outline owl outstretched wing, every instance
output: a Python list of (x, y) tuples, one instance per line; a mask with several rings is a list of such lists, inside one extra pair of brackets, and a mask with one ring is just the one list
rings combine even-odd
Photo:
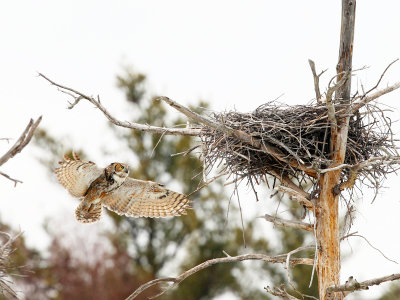
[(187, 209), (190, 209), (190, 200), (184, 195), (167, 189), (162, 185), (154, 182), (138, 180), (130, 178), (127, 178), (123, 184), (103, 198), (102, 204), (109, 209), (121, 215), (124, 215), (132, 217), (149, 217), (154, 218), (184, 215)]
[(74, 151), (73, 153), (74, 160), (64, 155), (64, 161), (60, 162), (59, 161), (60, 167), (56, 168), (55, 171), (57, 177), (62, 186), (67, 189), (70, 194), (74, 197), (79, 198), (84, 196), (87, 190), (91, 183), (103, 173), (103, 170), (97, 167), (95, 163), (81, 160)]
[(91, 223), (100, 220), (102, 211), (102, 204), (100, 203), (90, 204), (88, 208), (87, 205), (84, 200), (82, 200), (78, 207), (76, 209), (75, 214), (77, 221), (81, 222), (82, 223)]

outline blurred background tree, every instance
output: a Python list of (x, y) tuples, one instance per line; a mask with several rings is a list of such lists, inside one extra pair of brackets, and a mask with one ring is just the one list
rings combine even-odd
[[(164, 219), (134, 218), (123, 217), (107, 210), (113, 224), (112, 228), (103, 233), (95, 242), (84, 247), (88, 242), (83, 238), (79, 238), (73, 243), (65, 243), (67, 233), (59, 232), (55, 226), (46, 226), (52, 240), (46, 255), (21, 245), (14, 254), (16, 259), (32, 271), (19, 279), (19, 285), (28, 299), (80, 299), (84, 300), (95, 299), (124, 299), (142, 284), (158, 277), (180, 273), (206, 260), (223, 256), (223, 250), (232, 255), (247, 253), (266, 253), (272, 255), (287, 252), (304, 244), (306, 235), (303, 231), (279, 229), (281, 249), (272, 249), (266, 238), (256, 238), (257, 228), (253, 222), (245, 222), (246, 249), (243, 243), (243, 234), (236, 205), (231, 204), (222, 181), (218, 180), (191, 196), (194, 209), (185, 216)], [(126, 145), (137, 159), (137, 165), (131, 166), (130, 177), (160, 182), (175, 190), (188, 194), (195, 190), (201, 184), (203, 166), (195, 149), (188, 154), (187, 150), (196, 147), (195, 141), (189, 136), (165, 136), (134, 131), (114, 131), (122, 145)], [(175, 289), (162, 296), (161, 299), (181, 299), (190, 300), (211, 299), (226, 293), (232, 294), (241, 299), (270, 299), (254, 280), (266, 278), (275, 283), (284, 282), (283, 268), (260, 262), (251, 263), (219, 264), (195, 274), (185, 280)], [(161, 126), (168, 120), (175, 126), (184, 126), (184, 119), (169, 117), (162, 103), (148, 96), (145, 87), (146, 76), (126, 67), (123, 74), (117, 76), (117, 85), (124, 93), (128, 103), (140, 111), (140, 115), (131, 121)], [(54, 162), (60, 160), (64, 147), (59, 140), (42, 129), (37, 131), (35, 143), (47, 152), (41, 160), (51, 171), (54, 167)], [(311, 266), (296, 266), (292, 274), (293, 280), (301, 292), (316, 296), (316, 277), (310, 291), (308, 286), (311, 275)], [(160, 287), (154, 286), (136, 299), (144, 299), (160, 291)], [(291, 214), (300, 214), (302, 207), (287, 207)], [(193, 110), (207, 107), (207, 103), (201, 101)], [(227, 218), (228, 205), (233, 218)], [(85, 154), (81, 151), (80, 155), (84, 158)]]
[[(388, 288), (387, 291), (377, 300), (395, 300), (400, 299), (400, 284), (398, 283), (391, 283)], [(360, 297), (359, 299), (361, 299)]]

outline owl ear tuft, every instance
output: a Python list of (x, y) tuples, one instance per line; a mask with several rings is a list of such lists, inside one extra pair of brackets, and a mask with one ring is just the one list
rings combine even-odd
[(72, 151), (72, 155), (75, 160), (80, 160), (80, 158), (76, 152), (74, 151)]
[(106, 180), (109, 181), (113, 180), (112, 176), (112, 172), (110, 167), (106, 167), (104, 172)]

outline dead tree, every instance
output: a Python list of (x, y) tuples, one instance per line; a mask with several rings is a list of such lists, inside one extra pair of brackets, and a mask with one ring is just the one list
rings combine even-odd
[[(265, 215), (266, 220), (280, 226), (297, 228), (311, 232), (315, 238), (315, 244), (299, 248), (278, 256), (269, 256), (265, 254), (253, 254), (234, 256), (224, 253), (225, 257), (212, 259), (190, 269), (178, 276), (153, 280), (139, 287), (128, 299), (133, 299), (144, 290), (153, 285), (168, 282), (172, 283), (155, 298), (181, 282), (189, 276), (214, 264), (252, 260), (285, 264), (287, 272), (288, 286), (295, 288), (290, 278), (290, 268), (298, 264), (314, 265), (318, 279), (320, 300), (341, 299), (349, 293), (391, 280), (399, 280), (400, 274), (395, 274), (358, 283), (355, 279), (351, 278), (344, 284), (340, 284), (340, 241), (353, 234), (340, 234), (338, 206), (341, 200), (348, 205), (348, 216), (352, 213), (351, 197), (354, 186), (371, 185), (377, 193), (384, 177), (400, 168), (400, 158), (394, 140), (390, 122), (384, 112), (374, 100), (399, 88), (400, 82), (378, 91), (379, 84), (390, 65), (384, 71), (376, 85), (367, 91), (351, 94), (351, 79), (355, 72), (352, 68), (352, 59), (356, 1), (342, 0), (342, 15), (339, 57), (336, 74), (329, 83), (326, 93), (320, 94), (319, 79), (324, 72), (317, 74), (314, 62), (310, 61), (317, 102), (306, 105), (289, 106), (276, 102), (269, 102), (246, 114), (234, 111), (226, 113), (216, 113), (206, 116), (200, 115), (167, 97), (158, 98), (186, 116), (194, 123), (183, 128), (167, 128), (120, 121), (109, 113), (100, 100), (55, 82), (43, 75), (39, 75), (75, 99), (68, 108), (73, 109), (82, 99), (91, 102), (115, 125), (131, 129), (161, 134), (194, 136), (199, 138), (206, 173), (219, 165), (219, 175), (204, 182), (203, 186), (209, 184), (218, 177), (225, 175), (236, 185), (245, 180), (252, 188), (257, 199), (256, 186), (273, 178), (278, 182), (278, 190), (303, 207), (314, 218), (311, 224), (301, 220), (291, 221), (274, 216)], [(275, 288), (265, 287), (267, 292), (285, 299), (299, 299), (286, 291), (284, 285)], [(309, 248), (315, 248), (315, 259), (305, 258), (292, 258), (293, 254)], [(307, 190), (302, 189), (302, 183), (311, 183), (311, 188)]]
[[(339, 203), (340, 193), (335, 192), (335, 187), (340, 185), (342, 178), (340, 169), (320, 174), (319, 183), (320, 194), (316, 203), (315, 221), (317, 248), (317, 270), (319, 294), (320, 299), (326, 299), (326, 292), (328, 287), (340, 284), (340, 247), (339, 224)], [(352, 58), (355, 20), (356, 1), (342, 0), (342, 8), (339, 59), (337, 66), (337, 81), (336, 85), (328, 91), (326, 102), (330, 127), (330, 138), (329, 142), (330, 150), (331, 162), (328, 168), (336, 166), (344, 163), (346, 153), (348, 136), (350, 116), (338, 117), (335, 111), (335, 105), (331, 98), (331, 94), (335, 93), (335, 103), (343, 105), (344, 109), (348, 110), (351, 104), (350, 93), (351, 87)], [(341, 294), (336, 294), (334, 299), (342, 299)]]

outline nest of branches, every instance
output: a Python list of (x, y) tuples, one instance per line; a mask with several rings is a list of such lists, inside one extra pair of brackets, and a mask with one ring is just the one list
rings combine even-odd
[[(215, 113), (211, 116), (215, 121), (228, 127), (246, 133), (266, 148), (271, 148), (280, 154), (280, 159), (257, 147), (252, 146), (232, 136), (227, 135), (218, 130), (214, 130), (209, 127), (203, 127), (201, 134), (204, 160), (208, 169), (218, 166), (223, 162), (222, 172), (227, 172), (234, 176), (236, 180), (247, 178), (254, 188), (253, 182), (266, 181), (265, 175), (280, 176), (289, 176), (297, 179), (299, 183), (307, 181), (316, 184), (319, 174), (331, 166), (332, 148), (330, 144), (331, 129), (326, 105), (322, 103), (307, 105), (290, 106), (276, 102), (270, 102), (260, 106), (254, 111), (250, 113), (241, 113), (234, 111), (223, 113)], [(398, 155), (393, 140), (391, 128), (391, 120), (385, 116), (383, 110), (375, 105), (369, 104), (360, 111), (351, 116), (349, 126), (347, 148), (344, 164), (349, 166), (342, 169), (343, 181), (350, 177), (351, 167), (357, 169), (357, 182), (362, 182), (377, 189), (386, 174), (396, 171), (395, 166), (390, 164), (386, 165), (370, 163), (361, 164), (372, 158)], [(347, 109), (338, 103), (335, 105), (337, 118), (345, 118)], [(316, 171), (312, 174), (297, 167), (301, 165)]]

